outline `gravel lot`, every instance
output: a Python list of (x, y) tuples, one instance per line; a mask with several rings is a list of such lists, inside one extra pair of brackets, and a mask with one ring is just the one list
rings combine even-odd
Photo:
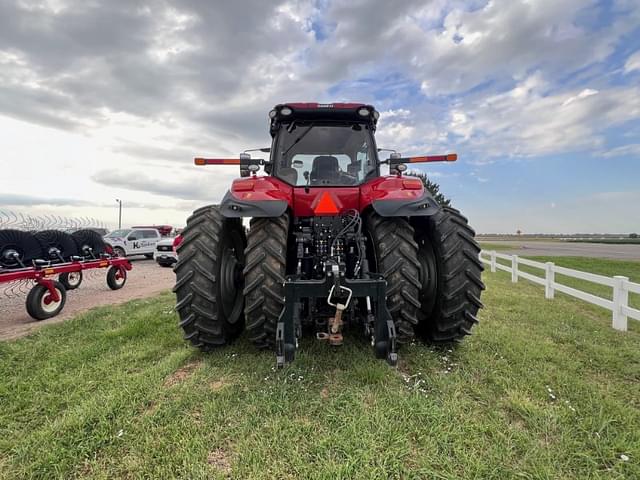
[(106, 305), (123, 303), (133, 299), (143, 298), (170, 289), (173, 285), (175, 277), (171, 268), (162, 268), (152, 260), (132, 258), (133, 269), (128, 274), (127, 283), (122, 289), (115, 291), (110, 290), (106, 283), (106, 275), (107, 269), (100, 269), (85, 271), (83, 282), (79, 288), (68, 292), (66, 303), (60, 315), (44, 321), (37, 321), (31, 318), (26, 312), (25, 303), (28, 287), (24, 285), (20, 287), (13, 283), (11, 292), (7, 291), (7, 284), (0, 285), (0, 340), (13, 339), (27, 334), (40, 326), (63, 321), (91, 308)]

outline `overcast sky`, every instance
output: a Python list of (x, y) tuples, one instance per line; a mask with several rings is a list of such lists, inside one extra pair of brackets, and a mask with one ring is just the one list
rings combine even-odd
[(94, 216), (113, 226), (117, 219), (116, 197), (124, 200), (124, 224), (169, 222), (180, 226), (193, 208), (220, 200), (237, 172), (236, 167), (193, 167), (193, 156), (236, 155), (245, 148), (268, 146), (267, 113), (274, 104), (290, 101), (360, 101), (374, 104), (382, 113), (377, 144), (409, 154), (459, 153), (458, 164), (436, 164), (426, 169), (480, 232), (640, 232), (640, 0), (620, 0), (608, 2), (580, 0), (408, 1), (306, 1), (0, 0), (0, 210), (77, 217)]

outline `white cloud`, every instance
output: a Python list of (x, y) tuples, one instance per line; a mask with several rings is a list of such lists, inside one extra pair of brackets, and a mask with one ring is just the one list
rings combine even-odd
[(640, 50), (629, 56), (624, 66), (625, 73), (629, 73), (635, 71), (640, 70)]
[(599, 156), (610, 158), (619, 157), (631, 156), (635, 156), (640, 157), (640, 143), (633, 144), (624, 145), (599, 152), (598, 153)]
[(461, 101), (457, 107), (462, 112), (451, 125), (450, 131), (455, 134), (475, 152), (492, 157), (544, 155), (563, 152), (599, 148), (603, 142), (602, 133), (604, 129), (640, 117), (640, 87), (617, 87), (602, 91), (587, 88), (579, 91), (572, 91), (548, 93), (544, 82), (527, 78), (511, 90), (488, 97)]

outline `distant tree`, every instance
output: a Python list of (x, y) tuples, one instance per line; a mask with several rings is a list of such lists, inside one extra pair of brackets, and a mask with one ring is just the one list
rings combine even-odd
[(636, 233), (631, 233), (629, 236), (629, 238), (636, 239), (640, 236)]
[(451, 206), (451, 200), (447, 198), (444, 194), (440, 192), (440, 185), (434, 182), (429, 179), (427, 174), (421, 171), (413, 171), (411, 172), (407, 172), (407, 176), (408, 175), (419, 178), (422, 182), (426, 190), (430, 192), (436, 201), (442, 206)]
[(522, 233), (522, 231), (518, 229), (516, 233), (517, 235), (521, 235)]

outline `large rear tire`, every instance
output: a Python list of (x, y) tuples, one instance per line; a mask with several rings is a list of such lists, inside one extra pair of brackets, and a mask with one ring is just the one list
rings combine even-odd
[(175, 268), (176, 282), (173, 290), (176, 294), (177, 300), (176, 308), (180, 318), (180, 326), (184, 331), (184, 338), (200, 349), (207, 351), (215, 347), (227, 344), (240, 334), (244, 325), (243, 307), (244, 303), (242, 270), (245, 262), (244, 250), (246, 245), (244, 230), (239, 219), (228, 219), (222, 216), (218, 206), (208, 206), (196, 210), (188, 220), (183, 233), (184, 239), (178, 249), (179, 259)]
[(408, 343), (414, 338), (414, 328), (418, 323), (417, 313), (420, 307), (419, 294), (421, 287), (419, 276), (418, 247), (414, 238), (414, 228), (402, 217), (382, 217), (373, 212), (368, 217), (368, 230), (371, 237), (377, 271), (383, 275), (387, 282), (387, 306), (396, 326), (397, 339), (399, 343)]
[(468, 224), (468, 220), (456, 209), (449, 207), (443, 207), (437, 214), (426, 218), (414, 218), (416, 237), (419, 248), (418, 256), (420, 263), (421, 284), (419, 322), (416, 332), (421, 339), (434, 343), (442, 343), (457, 342), (471, 333), (471, 329), (478, 321), (476, 315), (482, 304), (480, 300), (481, 293), (485, 287), (481, 279), (483, 266), (478, 257), (480, 248), (475, 239), (475, 232)]
[(289, 222), (289, 216), (286, 214), (280, 217), (268, 218), (255, 218), (251, 221), (246, 252), (246, 266), (244, 270), (245, 282), (245, 312), (247, 331), (249, 338), (258, 348), (273, 348), (275, 344), (275, 337), (278, 320), (284, 306), (284, 285), (286, 270), (287, 245)]

